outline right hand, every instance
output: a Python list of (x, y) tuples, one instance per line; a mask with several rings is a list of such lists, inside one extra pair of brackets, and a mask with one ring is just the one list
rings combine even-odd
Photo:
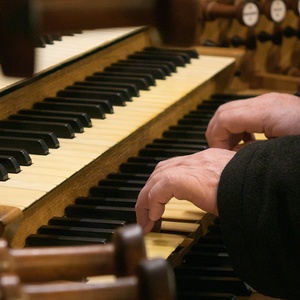
[(179, 200), (187, 200), (201, 209), (218, 216), (217, 197), (217, 191), (221, 174), (226, 165), (237, 152), (220, 149), (214, 149), (210, 148), (191, 155), (175, 157), (158, 163), (155, 169), (149, 178), (146, 184), (140, 192), (138, 198), (135, 208), (136, 209), (137, 221), (143, 229), (144, 233), (148, 233), (154, 225), (155, 221), (159, 220), (165, 211), (165, 206), (173, 196)]
[(254, 98), (229, 102), (220, 106), (210, 121), (206, 132), (206, 136), (209, 146), (214, 148), (235, 149), (240, 142), (244, 141), (245, 143), (255, 141), (254, 133), (264, 133), (267, 138), (270, 138), (289, 135), (296, 135), (300, 134), (300, 100), (297, 96), (281, 93), (268, 93)]

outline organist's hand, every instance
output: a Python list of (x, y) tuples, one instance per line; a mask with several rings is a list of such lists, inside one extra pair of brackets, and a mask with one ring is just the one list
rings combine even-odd
[(249, 99), (233, 101), (220, 106), (211, 120), (206, 131), (206, 137), (210, 147), (222, 148), (232, 150), (242, 141), (246, 143), (255, 141), (254, 133), (264, 133), (267, 138), (271, 138), (288, 135), (296, 135), (300, 134), (300, 124), (299, 120), (300, 110), (300, 100), (297, 96), (281, 93), (269, 93)]
[(176, 157), (159, 163), (141, 191), (138, 198), (136, 206), (137, 221), (142, 227), (147, 234), (152, 228), (155, 222), (160, 219), (164, 212), (166, 203), (173, 197), (182, 200), (188, 200), (198, 207), (213, 214), (218, 215), (217, 200), (217, 190), (221, 174), (224, 168), (234, 155), (234, 151), (211, 148), (192, 155)]

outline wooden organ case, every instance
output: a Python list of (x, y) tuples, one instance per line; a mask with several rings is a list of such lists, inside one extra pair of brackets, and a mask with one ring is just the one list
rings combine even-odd
[[(206, 148), (204, 132), (209, 118), (222, 99), (253, 95), (272, 90), (293, 92), (298, 88), (299, 80), (296, 76), (299, 67), (290, 63), (298, 49), (298, 12), (287, 0), (287, 18), (278, 23), (263, 16), (254, 28), (241, 25), (233, 13), (206, 22), (199, 40), (193, 49), (182, 49), (154, 44), (148, 27), (140, 27), (94, 30), (72, 33), (70, 37), (62, 34), (62, 40), (35, 50), (38, 63), (36, 73), (31, 79), (2, 78), (0, 121), (0, 139), (4, 140), (2, 148), (12, 148), (5, 139), (8, 130), (5, 124), (23, 119), (20, 124), (33, 123), (35, 118), (45, 116), (54, 117), (53, 121), (39, 119), (36, 127), (42, 132), (42, 122), (66, 124), (68, 119), (73, 125), (63, 126), (62, 133), (54, 133), (60, 146), (47, 146), (43, 154), (36, 154), (36, 150), (28, 150), (31, 162), (21, 165), (21, 169), (11, 173), (0, 182), (1, 216), (2, 234), (13, 248), (42, 244), (46, 246), (55, 245), (98, 243), (108, 243), (115, 227), (134, 222), (134, 199), (155, 165), (160, 159), (192, 153)], [(204, 253), (203, 260), (209, 261), (216, 256), (208, 253), (214, 242), (220, 247), (218, 251), (226, 253), (220, 242), (217, 220), (187, 203), (178, 202), (174, 198), (167, 207), (162, 221), (160, 233), (151, 233), (145, 237), (148, 256), (162, 256), (178, 269), (178, 278), (182, 277), (180, 266), (182, 262), (191, 260), (198, 248)], [(179, 294), (179, 299), (261, 299), (267, 298), (252, 292), (242, 282), (242, 290), (239, 295), (240, 282), (234, 278), (230, 266), (225, 263), (214, 280), (210, 281), (211, 273), (201, 276), (203, 290), (194, 294)], [(87, 122), (83, 129), (71, 130), (71, 135), (66, 127), (74, 127), (78, 118), (84, 118)], [(280, 56), (280, 66), (270, 67), (267, 53)], [(217, 287), (226, 272), (233, 281), (224, 289)], [(279, 31), (282, 35), (281, 43), (274, 43), (269, 36)], [(207, 1), (229, 6), (232, 12), (236, 1)], [(210, 242), (206, 246), (196, 244), (205, 235)], [(240, 35), (237, 44), (233, 44), (233, 36), (236, 32)], [(269, 30), (264, 38), (259, 38), (263, 29)], [(20, 127), (10, 129), (18, 137)], [(255, 47), (249, 42), (255, 36)], [(171, 63), (166, 63), (166, 56), (170, 56)], [(214, 262), (207, 269), (217, 268)], [(26, 136), (21, 143), (33, 138)], [(70, 112), (68, 106), (78, 107)], [(85, 114), (79, 116), (80, 106)], [(109, 97), (110, 101), (96, 102)], [(131, 80), (124, 80), (126, 72)], [(28, 121), (26, 116), (32, 115), (36, 115)], [(187, 279), (192, 283), (194, 274)], [(54, 120), (60, 115), (63, 121)], [(212, 285), (211, 290), (205, 290), (208, 285)], [(110, 75), (115, 81), (106, 80)], [(195, 136), (199, 137), (200, 142), (195, 142)], [(157, 61), (153, 64), (153, 52)], [(56, 117), (53, 113), (54, 109), (59, 113)], [(189, 124), (198, 122), (194, 128)], [(118, 80), (120, 87), (114, 86)], [(220, 30), (222, 35), (216, 36)]]

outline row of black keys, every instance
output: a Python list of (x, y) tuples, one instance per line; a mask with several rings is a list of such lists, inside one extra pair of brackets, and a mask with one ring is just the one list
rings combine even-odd
[(234, 271), (224, 243), (218, 219), (216, 219), (214, 224), (210, 226), (206, 235), (200, 238), (198, 242), (192, 246), (189, 252), (183, 256), (182, 264), (174, 269), (177, 291), (177, 300), (183, 300), (187, 299), (194, 300), (202, 300), (206, 299), (213, 300), (235, 300), (242, 296), (249, 296), (251, 293), (251, 288), (237, 277)]
[(105, 115), (113, 113), (115, 106), (126, 106), (126, 101), (132, 101), (132, 97), (139, 97), (139, 90), (149, 90), (155, 83), (156, 79), (163, 79), (175, 72), (178, 66), (184, 67), (186, 63), (190, 63), (191, 58), (196, 58), (197, 54), (193, 51), (186, 51), (164, 50), (149, 47), (143, 51), (132, 54), (126, 60), (122, 60), (108, 67), (102, 72), (97, 72), (80, 82), (76, 82), (62, 90), (58, 91), (56, 97), (45, 98), (42, 102), (35, 103), (32, 109), (22, 110), (5, 120), (0, 120), (0, 180), (4, 181), (9, 178), (8, 173), (20, 173), (22, 165), (28, 166), (33, 164), (29, 154), (47, 155), (50, 148), (59, 148), (59, 138), (74, 138), (76, 133), (83, 133), (85, 127), (92, 127), (92, 118), (105, 119)]
[[(179, 121), (177, 126), (171, 126), (168, 130), (164, 132), (162, 137), (155, 140), (139, 151), (139, 155), (129, 158), (128, 161), (120, 165), (118, 173), (110, 173), (106, 179), (102, 179), (97, 186), (90, 187), (89, 197), (80, 197), (75, 200), (75, 204), (66, 207), (64, 217), (51, 219), (49, 225), (40, 228), (38, 234), (29, 236), (27, 240), (27, 245), (31, 246), (37, 243), (48, 245), (97, 243), (105, 243), (109, 242), (115, 229), (119, 226), (136, 222), (134, 207), (138, 194), (152, 172), (158, 162), (171, 157), (191, 154), (207, 148), (204, 130), (214, 110), (201, 107), (216, 105), (212, 103), (207, 102), (199, 105), (198, 109), (186, 115), (183, 119)], [(194, 125), (202, 121), (202, 125)]]
[[(54, 218), (50, 220), (49, 226), (46, 225), (39, 229), (38, 235), (32, 235), (28, 237), (26, 244), (30, 246), (39, 244), (52, 245), (96, 243), (109, 243), (113, 233), (118, 226), (136, 222), (134, 207), (138, 195), (140, 191), (153, 171), (158, 162), (172, 157), (192, 154), (203, 150), (208, 147), (205, 137), (205, 129), (211, 117), (219, 105), (227, 101), (223, 99), (224, 95), (214, 95), (210, 100), (204, 101), (194, 110), (189, 113), (179, 120), (177, 125), (170, 126), (168, 130), (163, 133), (162, 137), (156, 139), (139, 151), (138, 155), (130, 158), (119, 166), (119, 172), (115, 173), (110, 173), (106, 178), (99, 181), (98, 185), (90, 188), (88, 197), (80, 197), (74, 200), (75, 204), (66, 207), (64, 217)], [(236, 96), (233, 95), (230, 100)]]
[(78, 31), (74, 32), (70, 31), (71, 32), (58, 32), (49, 34), (45, 34), (37, 36), (34, 41), (35, 43), (34, 42), (35, 47), (40, 48), (44, 48), (48, 45), (52, 45), (56, 42), (58, 41), (62, 41), (64, 36), (73, 36), (76, 34), (81, 34), (82, 32), (83, 31)]
[[(28, 237), (26, 242), (28, 246), (78, 245), (99, 243), (104, 244), (110, 242), (116, 228), (132, 223), (137, 223), (134, 208), (138, 194), (159, 161), (175, 156), (191, 154), (207, 148), (203, 131), (217, 107), (224, 102), (215, 94), (215, 99), (205, 101), (179, 121), (177, 126), (173, 126), (163, 134), (162, 138), (155, 139), (152, 143), (141, 149), (138, 156), (132, 157), (125, 163), (121, 164), (118, 173), (111, 173), (96, 186), (91, 187), (89, 196), (75, 198), (75, 204), (66, 207), (64, 217), (53, 217), (48, 224), (40, 227), (37, 234), (33, 234)], [(178, 299), (207, 299), (232, 300), (239, 296), (249, 295), (249, 289), (234, 273), (220, 235), (219, 226), (215, 225), (211, 229), (211, 233), (201, 239), (201, 243), (194, 246), (184, 258), (184, 263), (174, 270), (176, 276)], [(169, 137), (175, 131), (176, 136)]]

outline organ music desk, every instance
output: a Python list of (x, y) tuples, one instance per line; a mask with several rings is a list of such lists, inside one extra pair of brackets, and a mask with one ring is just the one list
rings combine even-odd
[[(9, 172), (9, 179), (0, 183), (0, 202), (3, 212), (1, 217), (4, 236), (8, 239), (11, 246), (17, 248), (24, 247), (26, 238), (34, 233), (52, 218), (64, 216), (66, 206), (72, 206), (74, 199), (89, 195), (90, 188), (96, 185), (109, 174), (118, 172), (120, 166), (130, 158), (136, 156), (142, 148), (163, 134), (171, 125), (176, 125), (178, 120), (190, 111), (196, 109), (203, 99), (207, 99), (211, 94), (223, 92), (230, 82), (235, 69), (235, 57), (201, 55), (182, 67), (177, 67), (177, 73), (173, 73), (164, 80), (156, 80), (156, 85), (147, 90), (139, 90), (139, 96), (135, 96), (123, 106), (113, 106), (114, 114), (106, 113), (106, 119), (91, 118), (92, 126), (84, 128), (84, 133), (76, 133), (74, 138), (59, 138), (59, 148), (50, 148), (47, 155), (30, 154), (33, 163), (28, 166), (21, 166), (21, 172), (14, 174)], [(43, 49), (37, 49), (38, 64), (35, 77), (27, 79), (1, 78), (0, 121), (25, 109), (30, 109), (37, 103), (43, 102), (45, 98), (56, 97), (58, 92), (96, 72), (102, 72), (104, 68), (119, 60), (124, 60), (131, 54), (152, 45), (147, 28), (125, 28), (119, 29), (96, 30), (84, 32), (73, 37), (63, 37), (63, 41), (57, 42)], [(151, 233), (145, 237), (148, 255), (152, 257), (161, 256), (176, 264), (177, 257), (186, 252), (196, 238), (205, 233), (208, 227), (213, 221), (213, 217), (193, 207), (187, 203), (178, 202), (175, 199), (168, 204), (162, 223), (163, 233)]]

